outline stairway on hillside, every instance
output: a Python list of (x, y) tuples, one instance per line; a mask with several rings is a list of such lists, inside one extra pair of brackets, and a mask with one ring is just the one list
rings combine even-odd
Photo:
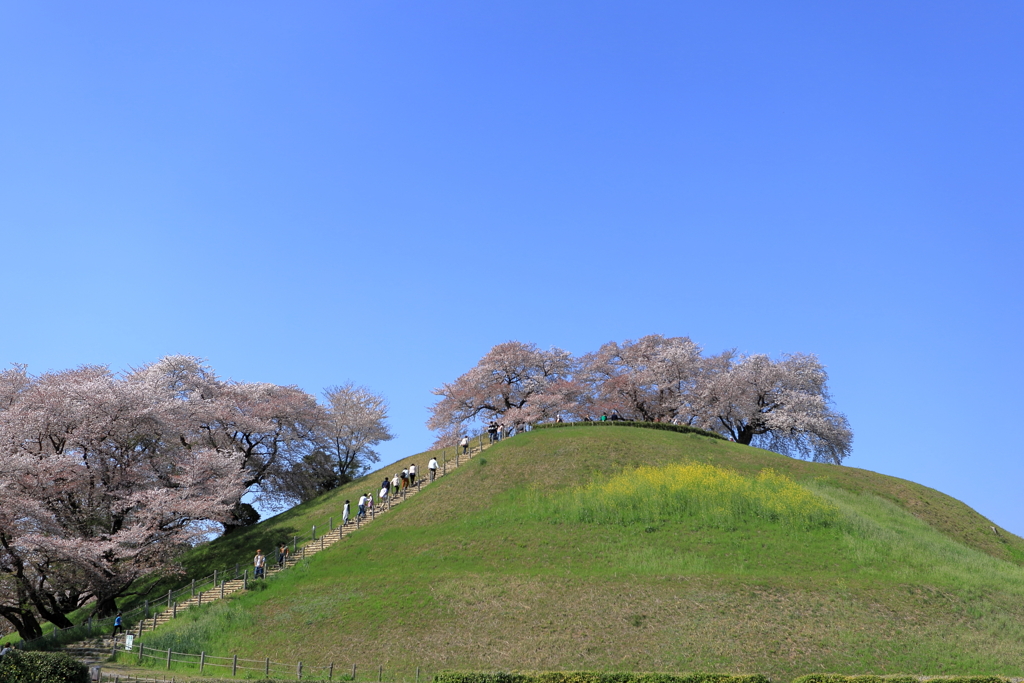
[[(373, 516), (368, 516), (359, 522), (351, 521), (346, 525), (337, 527), (315, 540), (311, 540), (290, 555), (284, 567), (268, 566), (266, 574), (269, 578), (330, 547), (416, 494), (431, 483), (428, 474), (418, 485), (406, 489), (405, 495), (398, 495), (385, 506), (377, 508)], [(151, 631), (172, 620), (183, 610), (221, 600), (247, 588), (247, 582), (253, 579), (246, 577), (241, 579), (223, 580), (212, 590), (198, 592), (187, 600), (171, 606), (139, 622), (129, 632), (137, 637)], [(101, 636), (66, 645), (64, 651), (89, 665), (105, 659), (124, 639)], [(437, 479), (451, 472), (481, 453), (492, 444), (481, 444), (480, 448), (464, 456), (458, 456), (456, 460), (447, 462), (443, 471), (438, 472)]]

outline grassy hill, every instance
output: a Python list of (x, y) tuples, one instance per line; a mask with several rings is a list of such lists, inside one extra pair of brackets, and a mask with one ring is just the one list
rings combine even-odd
[[(153, 647), (287, 661), (357, 663), (362, 670), (463, 669), (565, 669), (762, 672), (786, 679), (810, 672), (1024, 675), (1024, 540), (1005, 532), (993, 534), (988, 521), (955, 499), (914, 483), (861, 470), (798, 461), (773, 453), (701, 436), (632, 428), (572, 428), (534, 431), (503, 442), (362, 531), (268, 584), (267, 588), (196, 612), (144, 638)], [(664, 513), (641, 492), (635, 520), (608, 521), (619, 512), (600, 497), (640, 467), (665, 468), (682, 463), (705, 463), (753, 480), (768, 467), (792, 481), (789, 485), (830, 511), (827, 521), (814, 526), (751, 513), (715, 517), (721, 510)], [(196, 567), (248, 562), (256, 545), (266, 547), (340, 511), (341, 502), (383, 477), (376, 475), (200, 549), (185, 562)], [(410, 458), (423, 467), (427, 456)]]

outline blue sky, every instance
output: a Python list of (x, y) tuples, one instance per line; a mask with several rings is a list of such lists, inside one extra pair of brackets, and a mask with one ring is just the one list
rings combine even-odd
[(98, 3), (8, 2), (0, 5), (0, 221), (3, 273), (0, 362), (26, 362), (34, 372), (100, 362), (121, 370), (174, 352), (204, 356), (224, 377), (299, 385), (311, 392), (352, 379), (389, 396), (397, 439), (383, 449), (388, 461), (425, 448), (432, 438), (424, 426), (433, 388), (467, 370), (493, 345), (512, 338), (580, 353), (646, 334), (689, 335), (712, 353), (731, 347), (750, 353), (815, 352), (828, 365), (834, 399), (856, 430), (852, 465), (911, 479), (953, 494), (1017, 534), (1023, 534), (1020, 360), (1024, 198), (1024, 6), (1017, 2), (739, 3), (519, 2)]

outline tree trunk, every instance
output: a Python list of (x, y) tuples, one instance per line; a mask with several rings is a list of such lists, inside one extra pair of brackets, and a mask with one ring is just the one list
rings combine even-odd
[(754, 429), (749, 425), (745, 425), (738, 433), (737, 442), (744, 445), (750, 445), (752, 438), (755, 434)]
[(24, 608), (5, 607), (0, 609), (0, 615), (12, 624), (16, 629), (18, 633), (23, 640), (31, 640), (42, 636), (42, 629), (38, 621), (30, 609)]
[(94, 611), (94, 615), (99, 618), (103, 618), (115, 615), (118, 610), (116, 603), (116, 596), (112, 595), (110, 596), (97, 597), (96, 604)]

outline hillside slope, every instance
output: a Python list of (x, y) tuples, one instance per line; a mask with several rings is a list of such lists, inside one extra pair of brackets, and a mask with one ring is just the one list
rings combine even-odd
[[(912, 483), (861, 470), (802, 462), (761, 450), (699, 436), (632, 428), (594, 429), (538, 430), (503, 442), (371, 526), (258, 591), (193, 614), (144, 638), (154, 647), (316, 663), (332, 661), (397, 672), (414, 669), (570, 669), (763, 672), (786, 678), (809, 672), (952, 674), (975, 673), (1022, 675), (1024, 658), (1024, 541), (1008, 533), (992, 534), (988, 520), (946, 495)], [(550, 514), (573, 487), (642, 466), (662, 466), (682, 462), (705, 462), (749, 475), (774, 467), (839, 509), (841, 524), (806, 530), (754, 517), (726, 526), (709, 525), (698, 518), (666, 518), (650, 524), (598, 524)], [(202, 551), (204, 558), (238, 556), (244, 537), (215, 542)], [(306, 507), (340, 506), (338, 493)], [(264, 529), (289, 527), (287, 520), (273, 519)], [(285, 514), (298, 521), (305, 513), (302, 508)], [(251, 541), (261, 537), (259, 527), (245, 534)]]

